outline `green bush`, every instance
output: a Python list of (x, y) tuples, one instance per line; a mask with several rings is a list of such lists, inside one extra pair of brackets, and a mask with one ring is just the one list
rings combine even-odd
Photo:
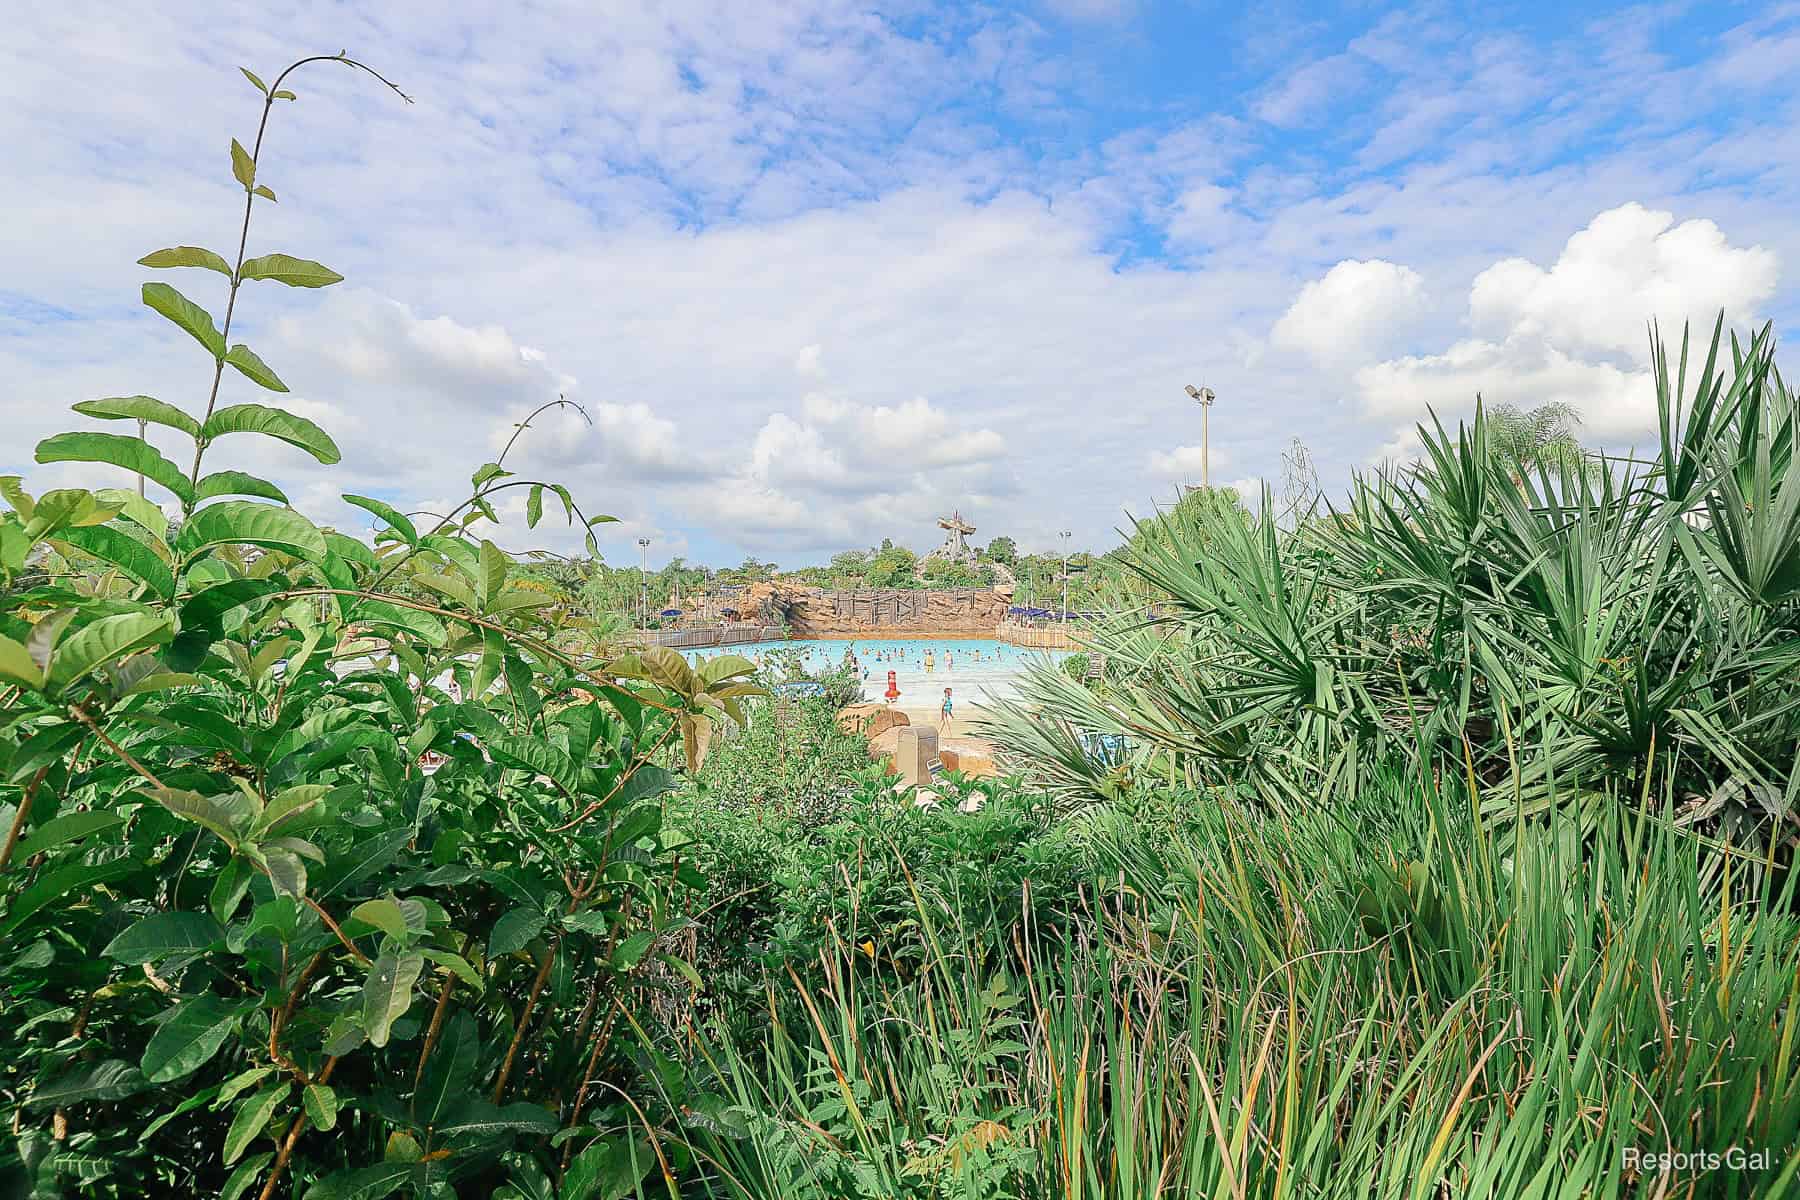
[[(691, 746), (751, 688), (729, 664), (702, 681), (593, 661), (543, 588), (520, 584), (509, 557), (481, 534), (500, 492), (525, 488), (528, 525), (542, 520), (546, 498), (581, 529), (593, 523), (561, 484), (515, 478), (501, 460), (477, 468), (467, 500), (426, 528), (376, 498), (345, 496), (381, 523), (373, 546), (311, 523), (270, 483), (216, 462), (225, 435), (274, 436), (331, 465), (340, 455), (326, 430), (275, 405), (223, 402), (226, 383), (286, 391), (271, 366), (229, 336), (250, 286), (326, 287), (340, 278), (322, 265), (279, 253), (236, 260), (184, 245), (146, 255), (143, 266), (214, 271), (227, 281), (225, 326), (165, 282), (146, 283), (143, 299), (207, 351), (200, 412), (137, 395), (78, 403), (84, 417), (156, 423), (188, 441), (181, 468), (142, 438), (82, 430), (40, 442), (37, 461), (98, 463), (138, 474), (180, 503), (178, 527), (134, 491), (63, 489), (33, 495), (16, 475), (0, 485), (0, 763), (0, 1077), (13, 1135), (0, 1152), (0, 1193), (33, 1197), (288, 1194), (313, 1198), (519, 1194), (574, 1199), (627, 1192), (655, 1167), (645, 1121), (673, 1129), (685, 1118), (667, 1087), (646, 1087), (636, 1022), (617, 1019), (662, 990), (700, 986), (691, 966), (671, 955), (680, 896), (705, 883), (662, 827), (663, 747)], [(272, 199), (260, 135), (253, 152), (231, 143), (247, 238), (255, 204)], [(281, 84), (304, 59), (259, 89), (267, 115), (292, 97)]]
[[(718, 1190), (742, 1198), (1289, 1196), (1373, 1197), (1685, 1194), (1744, 1198), (1790, 1194), (1800, 1142), (1800, 1087), (1791, 1051), (1800, 927), (1788, 913), (1796, 885), (1742, 864), (1729, 876), (1719, 849), (1615, 805), (1598, 819), (1616, 857), (1583, 856), (1578, 826), (1561, 817), (1540, 837), (1496, 846), (1474, 822), (1469, 796), (1380, 770), (1357, 798), (1295, 814), (1191, 793), (1166, 816), (1098, 807), (1082, 817), (1104, 891), (1066, 897), (1062, 924), (948, 917), (923, 888), (912, 909), (924, 954), (903, 971), (869, 973), (861, 945), (840, 944), (815, 976), (788, 980), (760, 1037), (716, 1028), (703, 1056), (713, 1084), (731, 1096), (729, 1137), (697, 1129), (698, 1154), (720, 1163)], [(863, 896), (862, 879), (903, 877), (899, 853), (870, 838), (856, 874), (820, 879), (838, 919)], [(1655, 1171), (1631, 1154), (1720, 1154), (1721, 1166)], [(1730, 1148), (1760, 1153), (1741, 1170), (1723, 1164)]]
[(1117, 795), (1117, 775), (1081, 750), (1082, 733), (1122, 734), (1137, 744), (1139, 780), (1245, 781), (1292, 804), (1368, 777), (1374, 764), (1403, 758), (1419, 771), (1474, 776), (1482, 810), (1498, 821), (1530, 817), (1563, 802), (1591, 815), (1593, 797), (1618, 794), (1726, 837), (1792, 852), (1781, 834), (1795, 816), (1795, 745), (1800, 742), (1800, 479), (1792, 449), (1800, 435), (1800, 403), (1775, 370), (1773, 335), (1766, 329), (1723, 356), (1718, 333), (1698, 373), (1671, 369), (1660, 343), (1654, 346), (1661, 447), (1649, 463), (1539, 453), (1529, 465), (1498, 445), (1486, 411), (1455, 431), (1421, 426), (1422, 462), (1356, 480), (1344, 509), (1283, 530), (1267, 502), (1253, 519), (1230, 506), (1198, 505), (1178, 519), (1142, 523), (1121, 558), (1164, 602), (1148, 622), (1136, 603), (1122, 603), (1088, 635), (1110, 666), (1107, 689), (1091, 691), (1052, 668), (1028, 674), (1013, 710), (996, 718), (993, 735), (1071, 805)]

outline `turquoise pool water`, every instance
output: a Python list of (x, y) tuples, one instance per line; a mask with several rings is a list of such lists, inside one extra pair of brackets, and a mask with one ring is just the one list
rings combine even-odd
[(936, 707), (941, 701), (944, 687), (951, 687), (959, 708), (1010, 695), (1025, 667), (1034, 662), (1060, 659), (1065, 653), (1021, 648), (992, 639), (845, 639), (764, 642), (683, 652), (702, 659), (731, 653), (759, 661), (767, 661), (774, 650), (798, 651), (809, 671), (839, 663), (848, 649), (867, 673), (863, 688), (864, 700), (882, 700), (889, 670), (895, 672), (901, 706)]

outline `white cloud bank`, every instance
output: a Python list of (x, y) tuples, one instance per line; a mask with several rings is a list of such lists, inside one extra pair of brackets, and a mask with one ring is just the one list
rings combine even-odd
[(1276, 347), (1301, 350), (1322, 366), (1337, 366), (1403, 344), (1413, 324), (1426, 310), (1424, 279), (1412, 268), (1377, 259), (1340, 261), (1320, 279), (1307, 283), (1270, 333)]
[(1383, 455), (1407, 452), (1413, 424), (1433, 410), (1448, 421), (1471, 410), (1476, 395), (1528, 409), (1552, 401), (1571, 404), (1581, 413), (1588, 439), (1619, 446), (1655, 429), (1648, 328), (1655, 321), (1666, 339), (1678, 339), (1684, 322), (1705, 339), (1720, 311), (1737, 328), (1751, 321), (1777, 289), (1778, 257), (1766, 247), (1734, 245), (1714, 222), (1700, 218), (1677, 222), (1674, 214), (1629, 203), (1601, 212), (1570, 238), (1548, 268), (1519, 257), (1503, 259), (1476, 274), (1469, 288), (1465, 336), (1437, 352), (1385, 356), (1428, 307), (1420, 274), (1390, 262), (1346, 260), (1304, 287), (1270, 333), (1275, 346), (1302, 350), (1322, 365), (1351, 366), (1360, 412), (1392, 430)]

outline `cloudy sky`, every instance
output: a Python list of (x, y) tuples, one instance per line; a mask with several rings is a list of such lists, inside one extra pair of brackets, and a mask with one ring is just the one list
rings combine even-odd
[[(246, 284), (234, 325), (346, 452), (330, 471), (287, 449), (221, 442), (213, 456), (275, 479), (316, 519), (367, 529), (336, 493), (369, 492), (408, 508), (442, 505), (532, 407), (564, 393), (589, 414), (544, 421), (521, 442), (520, 468), (569, 483), (591, 511), (613, 513), (606, 551), (729, 563), (750, 552), (791, 566), (886, 536), (928, 549), (935, 515), (957, 505), (981, 530), (1047, 548), (1061, 526), (1092, 546), (1199, 472), (1199, 414), (1182, 385), (1213, 387), (1212, 472), (1222, 482), (1280, 481), (1282, 450), (1302, 438), (1328, 487), (1407, 446), (1428, 405), (1451, 418), (1489, 401), (1575, 403), (1591, 442), (1630, 447), (1653, 428), (1645, 325), (1800, 323), (1800, 6), (1720, 2), (1622, 7), (1543, 4), (1415, 7), (1205, 4), (1166, 0), (1041, 0), (1021, 6), (800, 0), (537, 3), (134, 5), (67, 1), (12, 7), (0, 55), (0, 472), (24, 473), (34, 489), (105, 476), (29, 462), (37, 438), (86, 423), (66, 406), (89, 397), (143, 393), (202, 410), (210, 369), (186, 337), (137, 302), (144, 252), (182, 243), (233, 251), (241, 196), (229, 170), (229, 138), (252, 139), (261, 101), (237, 67), (271, 78), (293, 57), (345, 48), (396, 81), (415, 104), (334, 63), (305, 68), (270, 127), (261, 174), (280, 204), (259, 205), (248, 248), (320, 259), (349, 278), (324, 292)], [(224, 283), (205, 271), (161, 274), (218, 314)], [(569, 542), (516, 522), (501, 539), (514, 549)], [(234, 376), (223, 402), (267, 399)]]

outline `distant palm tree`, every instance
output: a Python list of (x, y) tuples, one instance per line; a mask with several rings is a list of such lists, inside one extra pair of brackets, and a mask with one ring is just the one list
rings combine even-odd
[(1488, 445), (1495, 454), (1517, 463), (1524, 469), (1582, 467), (1586, 454), (1575, 432), (1582, 422), (1579, 413), (1572, 405), (1562, 402), (1551, 402), (1526, 411), (1509, 404), (1498, 404), (1485, 410)]

